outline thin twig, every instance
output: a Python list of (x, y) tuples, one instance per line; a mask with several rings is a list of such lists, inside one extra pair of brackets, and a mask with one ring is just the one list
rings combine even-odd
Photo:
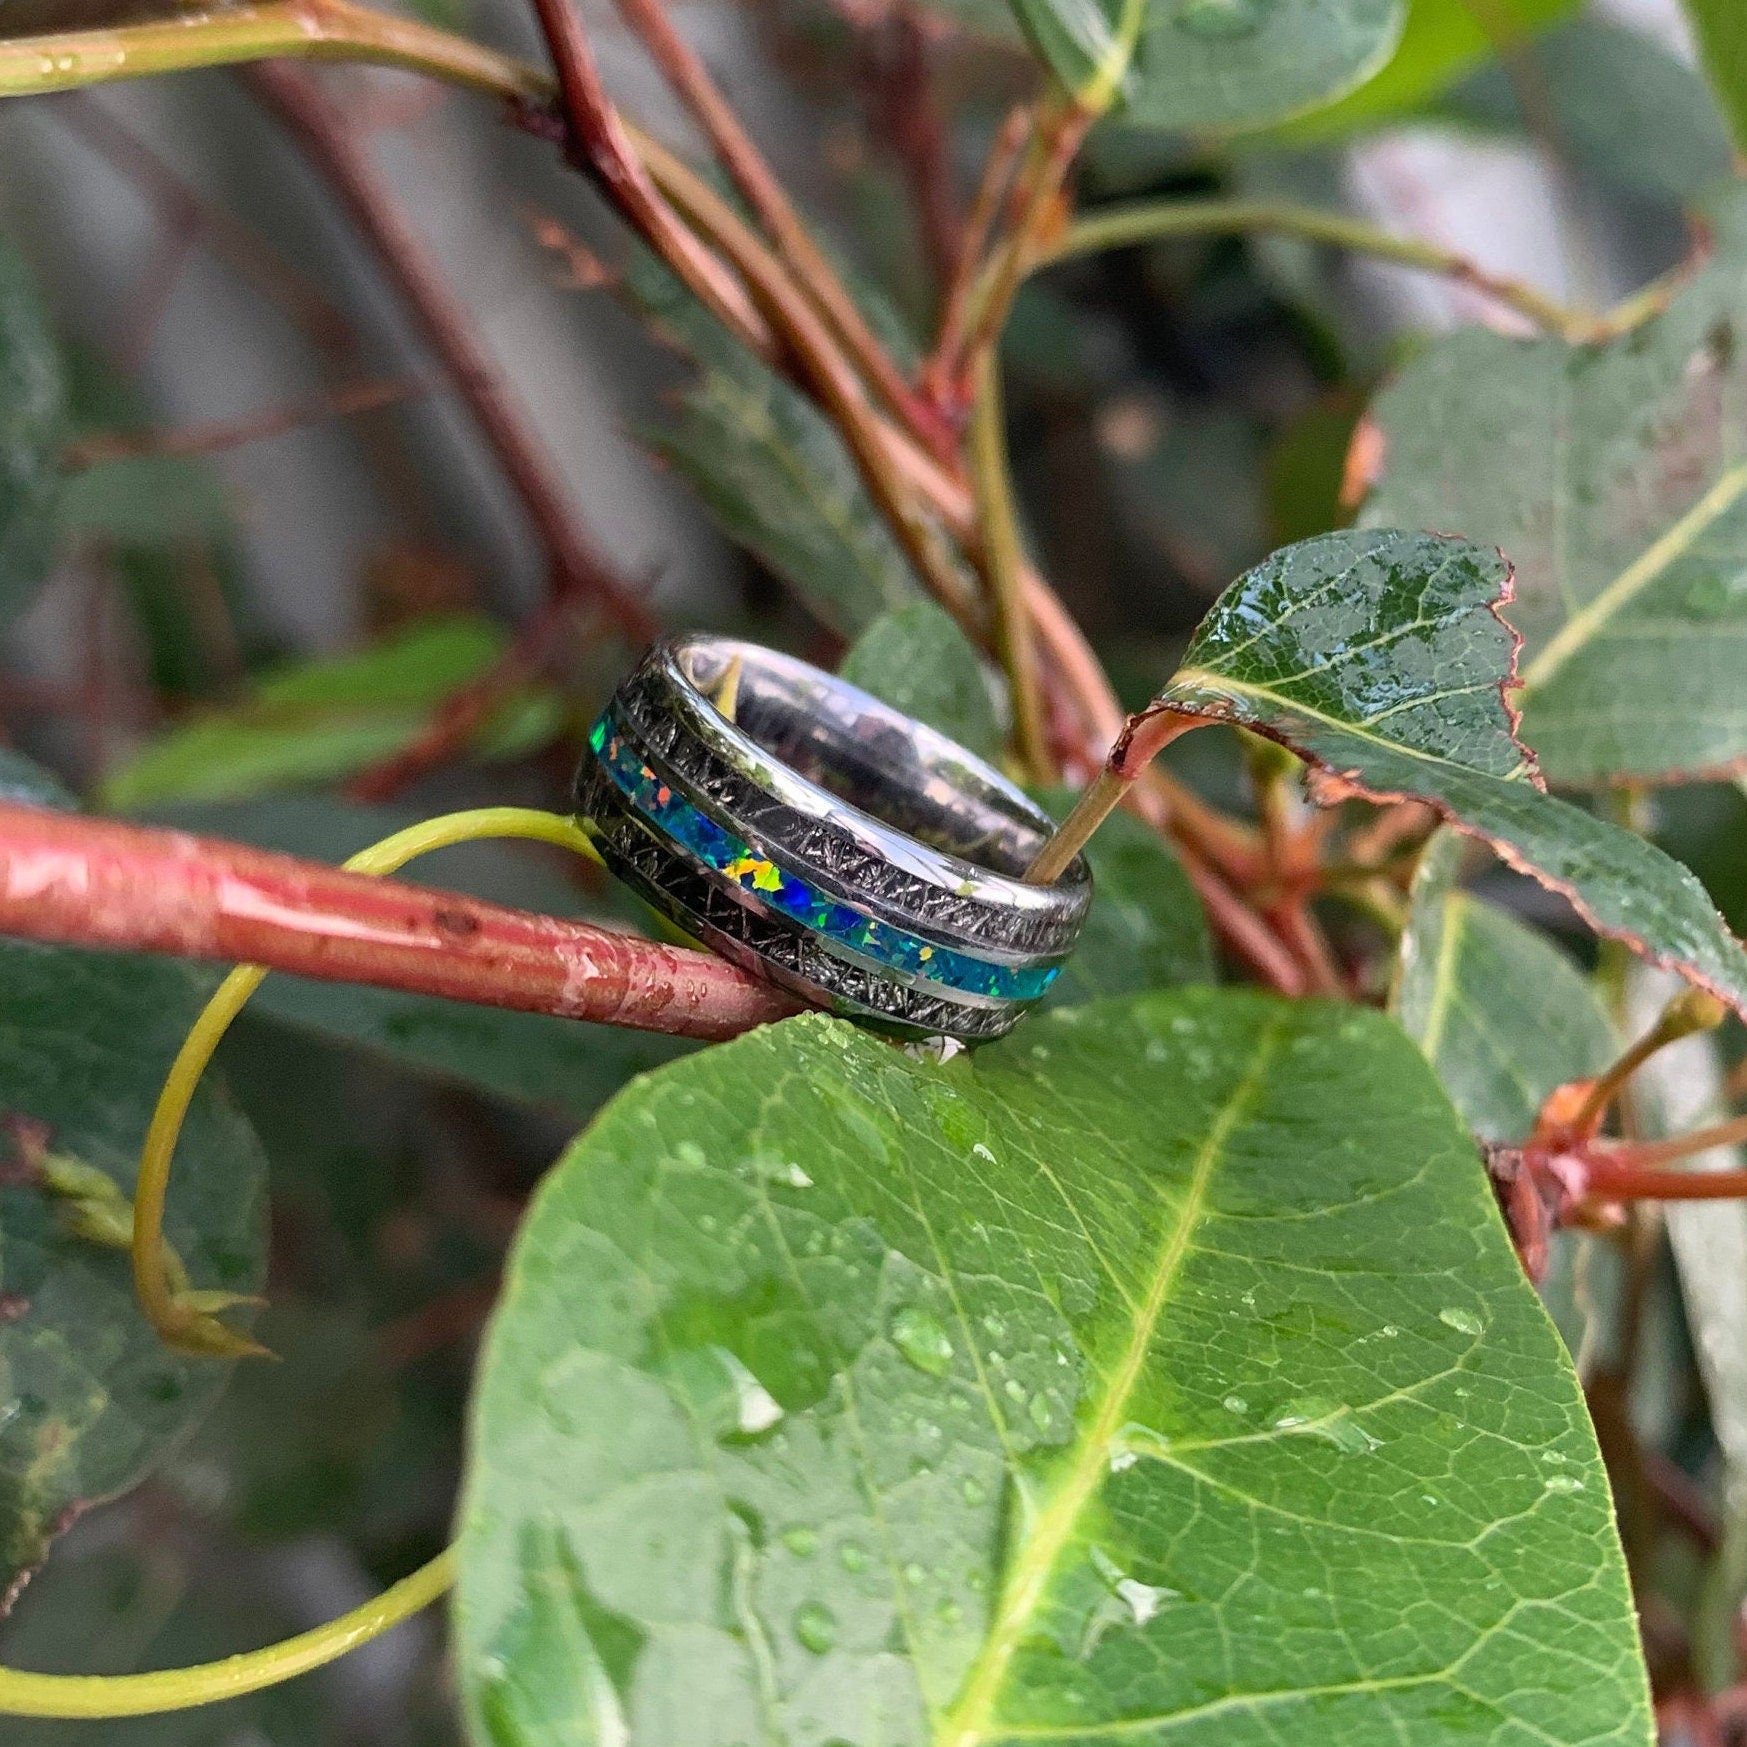
[(619, 10), (708, 137), (717, 156), (774, 241), (795, 282), (864, 379), (907, 429), (943, 458), (953, 453), (952, 433), (926, 402), (915, 393), (844, 287), (759, 150), (699, 58), (676, 29), (660, 0), (615, 0)]
[(1457, 280), (1516, 310), (1538, 326), (1575, 340), (1590, 337), (1599, 318), (1564, 305), (1519, 280), (1492, 274), (1458, 252), (1422, 239), (1401, 237), (1344, 214), (1279, 203), (1197, 200), (1138, 203), (1113, 206), (1078, 220), (1060, 236), (1037, 247), (1030, 265), (1037, 268), (1076, 256), (1174, 236), (1275, 232), (1354, 251)]
[(230, 843), (26, 807), (0, 805), (0, 933), (44, 941), (264, 965), (300, 975), (705, 1039), (722, 1039), (796, 1010), (789, 997), (714, 955), (661, 945), (587, 924), (520, 912), (466, 897), (358, 874)]
[(345, 384), (244, 419), (172, 430), (99, 434), (77, 442), (66, 451), (63, 464), (72, 472), (109, 461), (150, 456), (201, 456), (226, 451), (315, 424), (372, 411), (431, 393), (433, 384), (418, 381), (388, 380)]
[(1035, 117), (1029, 105), (1017, 105), (1009, 112), (993, 140), (969, 214), (961, 231), (959, 252), (944, 296), (938, 336), (921, 374), (924, 388), (940, 401), (951, 385), (952, 361), (959, 356), (978, 274), (1006, 190)]
[(1023, 553), (1008, 471), (1006, 439), (998, 367), (992, 355), (985, 355), (979, 369), (971, 436), (971, 449), (994, 612), (996, 648), (1008, 681), (1013, 717), (1014, 737), (1021, 762), (1036, 781), (1048, 781), (1056, 775), (1044, 733), (1032, 624), (1024, 582)]
[(938, 293), (946, 294), (960, 251), (960, 219), (953, 194), (950, 158), (950, 127), (938, 100), (930, 52), (934, 26), (917, 7), (901, 0), (885, 23), (885, 28), (870, 37), (871, 95), (877, 125), (908, 186), (922, 247)]

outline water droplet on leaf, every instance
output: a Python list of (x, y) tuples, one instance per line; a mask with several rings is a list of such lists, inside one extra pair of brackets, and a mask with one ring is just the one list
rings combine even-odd
[(917, 1305), (902, 1307), (893, 1317), (890, 1330), (893, 1343), (905, 1359), (917, 1369), (936, 1377), (943, 1376), (950, 1370), (953, 1348), (944, 1328), (932, 1314)]
[(827, 1654), (836, 1644), (838, 1628), (836, 1618), (829, 1608), (818, 1602), (807, 1602), (797, 1612), (794, 1619), (795, 1637), (806, 1650), (819, 1655)]
[(1438, 1319), (1447, 1326), (1472, 1338), (1480, 1337), (1484, 1329), (1484, 1324), (1478, 1316), (1466, 1309), (1446, 1307), (1439, 1310)]
[(799, 1558), (811, 1558), (817, 1550), (818, 1538), (816, 1531), (808, 1527), (794, 1527), (783, 1533), (781, 1539), (784, 1546)]
[(839, 1561), (845, 1571), (854, 1574), (864, 1571), (868, 1564), (868, 1556), (865, 1548), (855, 1541), (844, 1541), (838, 1551)]

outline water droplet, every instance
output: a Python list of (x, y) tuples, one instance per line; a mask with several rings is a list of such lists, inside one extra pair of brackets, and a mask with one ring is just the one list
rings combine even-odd
[(1568, 1494), (1580, 1492), (1585, 1490), (1584, 1482), (1576, 1476), (1557, 1474), (1544, 1477), (1543, 1482), (1544, 1490), (1551, 1493)]
[(935, 1616), (945, 1624), (951, 1625), (959, 1623), (963, 1617), (963, 1607), (955, 1601), (948, 1599), (942, 1601), (935, 1609)]
[(1248, 1403), (1246, 1399), (1236, 1394), (1229, 1394), (1223, 1400), (1221, 1404), (1226, 1411), (1238, 1415), (1242, 1415), (1248, 1411)]
[(1132, 1578), (1123, 1578), (1114, 1586), (1116, 1595), (1127, 1605), (1134, 1625), (1143, 1626), (1156, 1614), (1164, 1601), (1176, 1598), (1177, 1592), (1164, 1587), (1148, 1585)]
[(818, 1535), (812, 1528), (803, 1526), (789, 1529), (781, 1535), (781, 1539), (784, 1546), (799, 1558), (812, 1558), (818, 1547)]
[(995, 1156), (989, 1148), (981, 1142), (977, 1142), (970, 1148), (973, 1154), (990, 1165), (994, 1165), (998, 1163)]
[(736, 1429), (743, 1435), (756, 1436), (775, 1426), (784, 1416), (784, 1410), (769, 1392), (740, 1360), (732, 1354), (718, 1348), (713, 1349), (718, 1360), (727, 1373), (734, 1391)]
[(1133, 1450), (1112, 1446), (1108, 1458), (1108, 1466), (1111, 1473), (1120, 1473), (1135, 1465), (1139, 1459), (1138, 1453)]
[(994, 1313), (987, 1313), (982, 1318), (982, 1324), (990, 1338), (998, 1341), (1005, 1339), (1007, 1330), (1004, 1320), (998, 1315)]
[(797, 1639), (806, 1650), (818, 1655), (826, 1654), (836, 1645), (838, 1628), (836, 1618), (829, 1608), (818, 1602), (807, 1602), (799, 1608), (794, 1618), (794, 1632)]
[(854, 1541), (844, 1541), (838, 1549), (839, 1561), (844, 1570), (852, 1574), (859, 1574), (868, 1567), (868, 1555), (866, 1549), (860, 1544)]
[(962, 1481), (961, 1491), (965, 1502), (973, 1507), (981, 1504), (987, 1496), (985, 1486), (974, 1477), (967, 1477)]
[(1016, 1378), (1007, 1378), (1003, 1385), (1004, 1393), (1011, 1399), (1017, 1403), (1023, 1403), (1026, 1398), (1026, 1392), (1022, 1384)]
[(927, 1573), (924, 1567), (916, 1563), (910, 1563), (903, 1568), (903, 1577), (908, 1584), (913, 1587), (919, 1587), (926, 1581)]
[(1378, 1331), (1383, 1338), (1391, 1339), (1398, 1338), (1401, 1332), (1398, 1326), (1391, 1324), (1386, 1324)]
[(708, 1161), (703, 1148), (696, 1142), (689, 1140), (678, 1142), (674, 1150), (675, 1159), (681, 1164), (692, 1169), (702, 1168)]
[(1168, 1454), (1171, 1446), (1169, 1438), (1147, 1426), (1134, 1422), (1127, 1422), (1117, 1432), (1109, 1445), (1108, 1462), (1112, 1472), (1120, 1472), (1144, 1457), (1161, 1458)]
[(1558, 1466), (1564, 1465), (1571, 1459), (1561, 1452), (1554, 1449), (1541, 1452), (1539, 1459), (1543, 1464)]
[(1351, 1409), (1342, 1404), (1333, 1404), (1319, 1398), (1308, 1398), (1291, 1404), (1273, 1423), (1274, 1429), (1311, 1436), (1329, 1443), (1346, 1454), (1366, 1454), (1380, 1447), (1381, 1441), (1368, 1432), (1351, 1417)]
[(1032, 1397), (1028, 1409), (1028, 1415), (1038, 1430), (1046, 1433), (1051, 1429), (1055, 1417), (1053, 1408), (1045, 1395), (1040, 1393)]
[(1485, 1325), (1478, 1316), (1466, 1309), (1445, 1307), (1438, 1311), (1438, 1320), (1447, 1326), (1472, 1338), (1481, 1337)]
[(892, 1340), (905, 1359), (919, 1370), (936, 1377), (943, 1376), (949, 1371), (954, 1350), (943, 1326), (932, 1314), (917, 1305), (902, 1307), (893, 1317), (890, 1330)]

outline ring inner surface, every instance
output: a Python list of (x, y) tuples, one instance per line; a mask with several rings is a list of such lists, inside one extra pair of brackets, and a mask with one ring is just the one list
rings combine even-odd
[(1042, 847), (1046, 833), (1016, 812), (1017, 799), (992, 783), (946, 741), (883, 704), (852, 688), (766, 658), (756, 647), (701, 644), (679, 649), (680, 669), (705, 699), (713, 698), (735, 653), (742, 657), (733, 722), (749, 739), (807, 780), (886, 825), (939, 851), (1006, 877), (1020, 878)]

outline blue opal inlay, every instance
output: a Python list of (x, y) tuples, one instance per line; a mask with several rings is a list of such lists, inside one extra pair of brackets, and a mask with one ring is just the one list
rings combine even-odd
[(631, 804), (669, 837), (710, 868), (754, 892), (773, 909), (872, 960), (955, 989), (1002, 999), (1029, 1001), (1041, 996), (1059, 974), (1059, 966), (1015, 967), (991, 963), (934, 943), (847, 905), (763, 857), (664, 783), (604, 715), (591, 730), (589, 742), (601, 765)]

